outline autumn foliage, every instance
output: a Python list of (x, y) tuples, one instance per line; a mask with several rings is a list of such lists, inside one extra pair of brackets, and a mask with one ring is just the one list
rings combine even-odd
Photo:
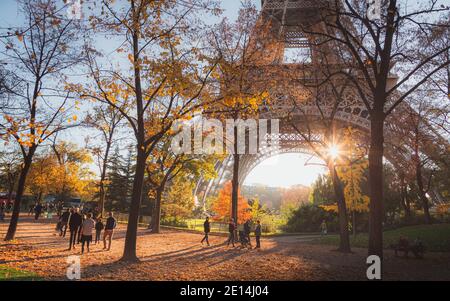
[[(231, 182), (227, 182), (219, 193), (217, 199), (213, 202), (211, 210), (216, 214), (214, 217), (215, 220), (224, 220), (229, 221), (231, 214), (231, 202), (232, 184)], [(241, 195), (239, 190), (238, 195), (238, 223), (243, 223), (247, 219), (251, 218), (251, 209), (246, 199)]]

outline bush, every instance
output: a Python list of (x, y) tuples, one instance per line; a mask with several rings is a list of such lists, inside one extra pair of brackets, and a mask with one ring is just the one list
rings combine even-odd
[(327, 228), (329, 232), (334, 232), (338, 230), (339, 226), (337, 217), (336, 213), (326, 211), (322, 208), (316, 205), (310, 204), (304, 204), (297, 209), (293, 211), (286, 224), (283, 228), (284, 231), (289, 232), (320, 232), (320, 225), (324, 219), (327, 223)]

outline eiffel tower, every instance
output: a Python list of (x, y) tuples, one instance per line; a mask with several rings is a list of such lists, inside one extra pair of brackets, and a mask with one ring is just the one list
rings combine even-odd
[[(286, 74), (300, 74), (304, 77), (316, 64), (320, 64), (317, 57), (327, 55), (327, 61), (338, 66), (340, 62), (339, 57), (332, 47), (315, 46), (303, 29), (307, 28), (315, 32), (323, 30), (320, 13), (328, 5), (333, 5), (334, 1), (322, 0), (261, 0), (261, 12), (256, 26), (268, 26), (269, 38), (273, 40), (268, 51), (262, 51), (260, 60), (259, 73), (264, 74), (269, 68), (272, 74), (278, 74), (281, 83)], [(335, 101), (326, 98), (319, 103), (313, 99), (294, 99), (300, 97), (293, 91), (299, 88), (296, 84), (287, 90), (284, 84), (281, 90), (272, 91), (271, 95), (270, 106), (261, 106), (259, 118), (280, 120), (280, 133), (275, 137), (279, 144), (275, 147), (271, 146), (260, 149), (257, 155), (244, 154), (240, 157), (239, 180), (240, 186), (244, 182), (249, 173), (261, 162), (271, 157), (284, 153), (302, 153), (314, 155), (309, 143), (285, 121), (287, 117), (300, 120), (323, 117), (334, 109)], [(403, 121), (415, 112), (404, 102), (390, 117), (385, 126), (385, 157), (398, 170), (404, 170), (410, 169), (411, 152), (405, 148), (400, 149), (391, 142), (396, 140), (401, 135), (409, 135), (402, 126)], [(358, 129), (368, 138), (370, 134), (370, 118), (366, 107), (359, 97), (355, 89), (349, 89), (342, 97), (334, 117), (335, 121), (343, 127), (351, 126)], [(219, 175), (216, 179), (206, 181), (202, 179), (197, 183), (194, 194), (203, 196), (200, 202), (204, 204), (208, 195), (215, 194), (221, 186), (232, 178), (233, 157), (229, 156), (222, 162), (216, 162), (215, 167)], [(437, 145), (448, 149), (450, 143), (429, 126), (424, 130), (434, 134)], [(301, 59), (295, 62), (286, 62), (286, 54), (293, 50), (300, 54)], [(258, 36), (258, 30), (253, 39), (254, 43), (267, 38), (268, 34), (265, 30), (265, 36)], [(430, 192), (434, 201), (439, 202), (439, 193)], [(397, 78), (393, 73), (389, 80), (390, 85), (394, 85)], [(297, 107), (293, 106), (294, 102), (302, 104)], [(316, 139), (322, 139), (318, 131)]]

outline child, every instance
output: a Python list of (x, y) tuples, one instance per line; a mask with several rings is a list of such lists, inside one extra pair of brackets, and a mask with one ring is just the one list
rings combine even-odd
[(101, 219), (102, 218), (98, 218), (96, 223), (95, 226), (96, 233), (95, 240), (95, 244), (96, 244), (100, 241), (101, 237), (101, 233), (104, 228), (104, 226)]

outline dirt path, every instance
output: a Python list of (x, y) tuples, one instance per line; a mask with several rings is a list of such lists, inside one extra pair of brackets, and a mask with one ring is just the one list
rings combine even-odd
[[(332, 247), (310, 244), (310, 238), (297, 236), (269, 238), (262, 239), (262, 250), (251, 250), (227, 247), (224, 243), (225, 237), (211, 236), (212, 247), (201, 246), (200, 242), (202, 235), (175, 231), (165, 231), (160, 234), (151, 234), (145, 229), (139, 229), (137, 253), (142, 262), (134, 264), (117, 263), (123, 251), (125, 229), (122, 225), (116, 230), (112, 251), (102, 251), (102, 245), (93, 245), (90, 253), (81, 255), (79, 245), (75, 251), (67, 251), (68, 239), (57, 236), (54, 230), (54, 224), (47, 221), (35, 222), (28, 218), (23, 218), (19, 224), (16, 241), (10, 242), (0, 241), (0, 264), (35, 272), (47, 279), (65, 280), (68, 255), (80, 255), (82, 268), (82, 280), (365, 280), (365, 249), (355, 249), (353, 254), (343, 254), (333, 251)], [(450, 280), (450, 253), (429, 253), (424, 260), (395, 258), (391, 252), (386, 252), (384, 280)], [(0, 223), (0, 237), (4, 237), (8, 223)]]

